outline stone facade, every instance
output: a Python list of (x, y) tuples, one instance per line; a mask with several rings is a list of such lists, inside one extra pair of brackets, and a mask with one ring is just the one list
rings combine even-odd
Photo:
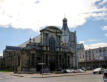
[(76, 31), (74, 32), (70, 32), (70, 31), (67, 24), (67, 20), (65, 17), (63, 20), (62, 33), (62, 41), (63, 45), (67, 50), (72, 51), (74, 55), (73, 56), (73, 66), (74, 68), (78, 68), (78, 57), (76, 51), (77, 53), (76, 49), (77, 50), (76, 46), (77, 44), (76, 35)]
[(2, 67), (3, 63), (3, 58), (4, 57), (0, 56), (0, 69), (2, 69), (3, 65)]
[(63, 20), (63, 25), (62, 30), (55, 26), (48, 26), (40, 31), (40, 35), (36, 38), (28, 39), (30, 40), (26, 42), (18, 47), (7, 46), (3, 54), (4, 68), (7, 69), (13, 70), (13, 71), (21, 73), (22, 72), (37, 72), (43, 70), (41, 69), (47, 70), (54, 71), (58, 69), (62, 69), (73, 68), (73, 67), (77, 68), (77, 61), (76, 57), (78, 57), (73, 55), (76, 55), (76, 32), (70, 32), (67, 25), (67, 20), (65, 17)]
[(82, 44), (77, 44), (77, 52), (78, 58), (79, 68), (83, 67), (81, 65), (82, 62), (85, 62), (85, 52), (84, 45)]
[(86, 57), (86, 61), (91, 61), (100, 60), (98, 61), (102, 60), (106, 60), (107, 58), (107, 47), (99, 47), (101, 48), (91, 49), (85, 51)]
[(87, 62), (86, 65), (87, 63), (87, 67), (91, 68), (92, 66), (92, 68), (101, 67), (106, 67), (107, 62), (106, 64), (107, 58), (107, 47), (98, 47), (100, 48), (90, 49), (85, 51), (85, 55), (86, 59), (85, 61)]
[(83, 62), (79, 62), (79, 65), (82, 67), (86, 67), (88, 69), (93, 69), (99, 67), (101, 67), (106, 68), (107, 66), (107, 47), (100, 47), (98, 48), (85, 50), (85, 61)]
[(85, 60), (85, 52), (84, 45), (82, 44), (77, 44), (77, 52), (78, 58), (78, 62), (84, 62)]
[(16, 71), (18, 66), (19, 66), (20, 62), (19, 64), (20, 60), (20, 55), (19, 55), (21, 52), (20, 53), (21, 49), (21, 48), (13, 46), (6, 46), (6, 48), (3, 52), (3, 69), (7, 70), (11, 70)]

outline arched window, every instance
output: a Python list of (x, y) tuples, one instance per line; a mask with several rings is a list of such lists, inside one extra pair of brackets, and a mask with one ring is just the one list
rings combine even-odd
[(55, 40), (52, 36), (49, 40), (49, 47), (51, 51), (55, 51)]

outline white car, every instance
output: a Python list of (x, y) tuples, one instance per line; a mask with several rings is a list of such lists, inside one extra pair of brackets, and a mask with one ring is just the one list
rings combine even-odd
[(66, 69), (66, 73), (74, 73), (75, 70), (71, 69)]
[(85, 72), (85, 71), (81, 69), (77, 69), (73, 71), (75, 72), (73, 73), (81, 73)]
[(107, 82), (107, 69), (105, 70), (104, 71), (103, 78), (104, 82)]
[(66, 69), (66, 70), (67, 73), (71, 73), (75, 70), (70, 69)]
[(86, 72), (84, 70), (80, 69), (78, 69), (78, 72), (81, 73)]
[(93, 74), (102, 74), (104, 71), (104, 69), (102, 68), (97, 68), (93, 70)]

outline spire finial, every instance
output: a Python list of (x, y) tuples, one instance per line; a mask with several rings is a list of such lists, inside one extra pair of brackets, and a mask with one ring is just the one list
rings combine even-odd
[(63, 24), (62, 29), (70, 31), (69, 30), (67, 23), (67, 18), (64, 17), (63, 22)]
[(64, 18), (66, 18), (66, 14), (64, 12)]
[(33, 38), (33, 42), (35, 42), (35, 38)]
[(66, 14), (64, 12), (64, 16), (63, 21), (67, 22)]
[(31, 43), (31, 36), (29, 39), (29, 43)]

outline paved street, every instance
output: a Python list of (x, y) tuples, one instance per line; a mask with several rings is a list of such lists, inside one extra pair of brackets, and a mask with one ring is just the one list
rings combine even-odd
[(31, 74), (31, 77), (21, 77), (19, 73), (19, 76), (14, 76), (10, 73), (11, 74), (3, 73), (0, 72), (0, 82), (103, 82), (102, 75), (93, 75), (92, 73), (90, 74), (86, 74), (80, 75), (76, 74), (69, 76), (54, 77), (47, 77), (43, 78), (39, 77), (34, 77), (33, 75), (33, 78)]

